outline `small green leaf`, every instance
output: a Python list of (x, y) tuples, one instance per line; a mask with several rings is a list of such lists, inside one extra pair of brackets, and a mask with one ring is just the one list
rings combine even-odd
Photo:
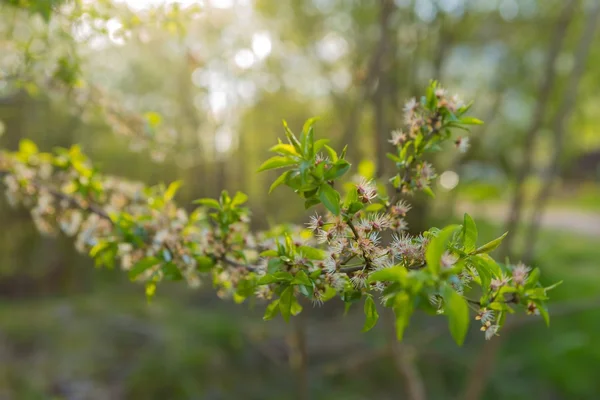
[(312, 207), (320, 203), (320, 201), (318, 198), (314, 197), (313, 197), (311, 198), (310, 198), (305, 201), (305, 205), (304, 205), (307, 210)]
[(152, 281), (153, 282), (147, 282), (145, 287), (145, 291), (146, 297), (148, 302), (150, 302), (152, 298), (155, 294), (156, 290), (156, 283)]
[(328, 184), (324, 182), (319, 188), (319, 198), (326, 208), (335, 215), (340, 215), (340, 197), (339, 193), (335, 190)]
[(426, 250), (426, 260), (428, 269), (435, 275), (439, 274), (441, 267), (440, 261), (443, 254), (446, 251), (447, 245), (455, 231), (460, 227), (457, 225), (452, 225), (443, 229), (437, 236), (432, 239)]
[(143, 115), (151, 128), (157, 128), (162, 122), (162, 116), (156, 112), (148, 112)]
[(292, 284), (300, 284), (308, 286), (312, 286), (312, 283), (306, 273), (302, 270), (301, 270), (296, 273), (296, 274), (293, 280), (292, 279)]
[(39, 152), (37, 145), (32, 141), (28, 139), (24, 139), (19, 142), (19, 152), (29, 155), (35, 154)]
[(492, 278), (492, 273), (489, 268), (487, 262), (478, 258), (474, 260), (472, 265), (476, 270), (479, 276), (482, 288), (489, 288)]
[(409, 325), (410, 319), (414, 310), (414, 306), (408, 293), (404, 292), (399, 292), (394, 298), (393, 305), (393, 309), (395, 316), (395, 324), (397, 340), (400, 341), (403, 339), (403, 335), (405, 330)]
[(280, 297), (279, 305), (279, 309), (285, 321), (288, 322), (292, 314), (292, 309), (295, 298), (294, 295), (294, 291), (292, 286), (288, 286), (282, 293)]
[(303, 127), (303, 133), (301, 143), (302, 144), (303, 156), (307, 159), (311, 159), (314, 155), (314, 129), (313, 125), (317, 120), (319, 118), (309, 118), (305, 123)]
[(455, 341), (460, 346), (462, 346), (468, 330), (470, 321), (468, 304), (464, 298), (449, 286), (446, 286), (443, 294), (445, 307), (445, 312), (448, 316), (449, 322), (449, 327), (451, 334)]
[(334, 163), (325, 173), (325, 180), (332, 180), (337, 179), (345, 174), (349, 170), (351, 165), (345, 160), (341, 159)]
[(166, 190), (163, 198), (165, 202), (168, 202), (172, 200), (182, 184), (182, 181), (179, 180), (171, 183)]
[(549, 313), (546, 306), (545, 305), (542, 301), (534, 301), (539, 311), (547, 326), (548, 328), (550, 324), (550, 318)]
[(128, 274), (130, 279), (133, 280), (147, 270), (161, 263), (159, 259), (155, 257), (146, 257), (137, 262), (129, 271)]
[(269, 304), (266, 308), (263, 318), (264, 321), (270, 320), (276, 316), (279, 311), (279, 304), (280, 300), (279, 299), (275, 299), (274, 301)]
[(267, 267), (267, 272), (270, 274), (280, 271), (284, 264), (282, 260), (278, 258), (274, 258), (274, 259), (269, 260)]
[(286, 183), (287, 180), (290, 175), (294, 173), (293, 169), (288, 171), (286, 171), (275, 180), (271, 185), (269, 189), (269, 194), (276, 188), (282, 184)]
[(330, 157), (332, 162), (337, 162), (339, 158), (338, 157), (337, 153), (334, 149), (327, 145), (322, 146), (325, 148), (328, 153)]
[(527, 289), (528, 288), (534, 287), (539, 281), (540, 275), (541, 273), (539, 268), (534, 268), (531, 273), (530, 272), (527, 278), (526, 285)]
[(459, 122), (466, 125), (482, 125), (483, 123), (483, 121), (473, 117), (464, 117), (460, 118)]
[(297, 161), (289, 157), (275, 156), (265, 161), (260, 167), (257, 172), (262, 172), (268, 170), (281, 168), (286, 167), (297, 164)]
[(294, 146), (290, 144), (288, 144), (280, 143), (270, 148), (269, 151), (272, 152), (278, 153), (285, 156), (300, 157), (300, 155), (296, 150)]
[(408, 275), (408, 271), (402, 266), (393, 266), (395, 267), (386, 268), (373, 272), (369, 275), (368, 280), (369, 283), (380, 281), (401, 282), (405, 282)]
[(290, 144), (294, 146), (298, 153), (301, 153), (302, 151), (301, 145), (299, 141), (289, 127), (286, 121), (284, 119), (283, 124), (286, 136), (287, 137)]
[(266, 250), (260, 253), (261, 258), (262, 257), (276, 257), (278, 256), (278, 252), (274, 250)]
[(215, 263), (213, 259), (209, 257), (205, 256), (199, 256), (195, 258), (197, 262), (197, 267), (198, 271), (203, 272), (208, 272), (214, 267)]
[(379, 315), (377, 311), (375, 303), (372, 297), (370, 296), (366, 299), (364, 307), (364, 311), (366, 318), (364, 326), (361, 332), (366, 332), (372, 329), (376, 324), (379, 318)]
[(465, 213), (464, 215), (463, 232), (463, 236), (464, 252), (470, 252), (475, 250), (478, 236), (478, 232), (474, 221), (469, 214)]
[(545, 288), (545, 291), (548, 291), (554, 289), (559, 286), (563, 283), (562, 279), (561, 281), (557, 282), (554, 284)]
[(330, 142), (330, 140), (328, 139), (319, 139), (321, 140), (317, 140), (314, 145), (314, 152), (316, 153), (320, 151), (326, 144)]
[(204, 199), (200, 199), (193, 201), (193, 204), (198, 204), (206, 206), (211, 208), (220, 209), (221, 207), (218, 201), (214, 199), (208, 198), (202, 198)]
[(428, 186), (426, 186), (422, 188), (423, 192), (432, 198), (435, 198), (435, 195), (431, 188)]
[(298, 249), (302, 254), (303, 255), (309, 259), (316, 260), (323, 260), (325, 259), (327, 255), (325, 251), (320, 249), (315, 248), (308, 246), (300, 246)]
[(231, 207), (235, 207), (243, 204), (248, 201), (248, 197), (245, 193), (237, 191), (231, 202)]
[(470, 254), (477, 254), (488, 253), (494, 250), (502, 243), (503, 239), (507, 236), (508, 232), (507, 232), (498, 238), (493, 240), (482, 246), (478, 248), (473, 252)]

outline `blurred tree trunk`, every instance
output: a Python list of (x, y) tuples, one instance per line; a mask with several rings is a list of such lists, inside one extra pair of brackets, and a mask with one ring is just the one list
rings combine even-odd
[[(526, 134), (523, 153), (523, 163), (517, 172), (515, 192), (510, 207), (510, 214), (506, 223), (506, 230), (511, 231), (513, 234), (507, 236), (502, 245), (500, 258), (511, 255), (513, 251), (513, 246), (514, 233), (521, 217), (524, 198), (524, 183), (531, 171), (534, 148), (537, 135), (542, 125), (549, 104), (549, 100), (556, 77), (555, 63), (561, 50), (566, 32), (575, 11), (577, 0), (569, 0), (560, 14), (549, 46), (545, 69), (538, 95), (538, 102), (534, 111), (531, 125)], [(504, 335), (485, 343), (474, 363), (466, 381), (465, 390), (461, 397), (465, 400), (479, 400), (483, 394), (493, 369)]]
[(385, 171), (387, 163), (386, 153), (388, 146), (389, 127), (386, 112), (389, 101), (391, 91), (389, 86), (391, 82), (390, 76), (391, 57), (396, 52), (391, 48), (394, 41), (392, 39), (393, 32), (390, 28), (390, 19), (396, 7), (392, 0), (381, 0), (379, 19), (380, 39), (379, 44), (382, 54), (377, 71), (374, 71), (376, 89), (373, 95), (372, 100), (374, 111), (374, 128), (376, 168), (376, 177), (380, 177), (385, 176)]
[(555, 115), (553, 126), (553, 147), (549, 165), (544, 177), (542, 186), (534, 202), (533, 211), (526, 234), (524, 253), (522, 261), (527, 264), (531, 261), (539, 232), (541, 219), (548, 201), (551, 195), (554, 181), (559, 173), (561, 156), (563, 152), (564, 141), (566, 133), (566, 126), (571, 115), (577, 99), (578, 87), (584, 72), (589, 53), (596, 31), (600, 9), (600, 2), (596, 1), (593, 7), (589, 12), (583, 34), (575, 55), (575, 62), (559, 109)]
[[(350, 116), (347, 123), (342, 140), (342, 144), (352, 144), (357, 143), (356, 138), (362, 114), (362, 110), (365, 104), (377, 86), (378, 79), (381, 75), (388, 45), (389, 39), (386, 34), (388, 30), (391, 16), (396, 7), (393, 0), (379, 0), (380, 10), (380, 17), (379, 21), (380, 35), (368, 67), (364, 80), (360, 82), (359, 93), (356, 101), (354, 105), (351, 109)], [(349, 159), (360, 159), (359, 151), (360, 146), (350, 146), (349, 151)]]
[[(523, 148), (523, 159), (521, 167), (517, 170), (516, 175), (515, 191), (512, 198), (509, 216), (506, 223), (504, 231), (515, 232), (521, 217), (524, 198), (524, 183), (531, 172), (533, 161), (534, 148), (538, 133), (543, 124), (544, 119), (549, 103), (556, 76), (556, 61), (560, 53), (567, 29), (573, 17), (577, 0), (567, 0), (558, 20), (550, 43), (541, 85), (537, 96), (538, 100), (532, 119), (531, 124), (525, 136)], [(501, 246), (501, 257), (511, 255), (513, 242), (515, 235), (513, 234), (506, 237)]]

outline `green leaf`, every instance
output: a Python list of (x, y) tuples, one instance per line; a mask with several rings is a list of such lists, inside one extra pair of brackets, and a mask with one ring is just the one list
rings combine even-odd
[(285, 156), (300, 157), (300, 155), (296, 150), (294, 146), (290, 144), (278, 143), (278, 144), (270, 148), (269, 151), (279, 153)]
[(466, 125), (482, 125), (483, 123), (483, 121), (473, 117), (464, 117), (460, 118), (459, 122)]
[(482, 288), (489, 288), (492, 279), (492, 273), (489, 268), (487, 262), (482, 259), (476, 258), (472, 264), (476, 270), (479, 276)]
[(37, 145), (32, 141), (28, 139), (24, 139), (19, 142), (19, 152), (29, 155), (35, 154), (39, 152)]
[(162, 122), (162, 116), (159, 114), (155, 112), (148, 112), (143, 115), (151, 128), (157, 128)]
[(264, 321), (270, 320), (276, 316), (279, 310), (279, 304), (280, 300), (279, 299), (275, 299), (274, 301), (269, 304), (266, 308), (263, 318)]
[(502, 270), (495, 260), (487, 254), (481, 254), (471, 259), (476, 263), (474, 264), (480, 263), (481, 266), (488, 270), (492, 278), (496, 277), (500, 277), (502, 274)]
[(314, 152), (316, 153), (320, 151), (326, 144), (330, 142), (330, 140), (328, 139), (319, 139), (321, 140), (317, 140), (314, 144)]
[(294, 146), (298, 153), (301, 153), (302, 151), (301, 145), (299, 141), (292, 131), (290, 129), (286, 121), (284, 119), (283, 124), (286, 136), (290, 144)]
[(156, 283), (151, 281), (152, 282), (147, 282), (145, 286), (145, 292), (148, 303), (149, 302), (155, 294), (156, 290)]
[(340, 156), (340, 159), (345, 159), (347, 153), (348, 145), (345, 145)]
[(395, 324), (397, 340), (400, 341), (403, 339), (403, 335), (405, 330), (409, 325), (410, 319), (414, 310), (414, 306), (408, 293), (404, 292), (399, 292), (394, 298), (393, 305), (393, 309), (395, 316)]
[(203, 272), (208, 272), (214, 267), (215, 263), (213, 259), (209, 257), (205, 256), (200, 256), (196, 257), (198, 271)]
[(550, 324), (550, 318), (549, 313), (545, 304), (541, 301), (534, 301), (539, 311), (547, 326), (548, 328)]
[(364, 307), (364, 311), (366, 318), (364, 326), (361, 332), (366, 332), (372, 329), (376, 324), (379, 318), (379, 315), (377, 311), (375, 303), (372, 297), (370, 296), (366, 299)]
[(319, 187), (319, 198), (326, 208), (335, 215), (340, 215), (340, 197), (339, 193), (332, 188), (329, 184), (325, 183)]
[(291, 315), (294, 316), (298, 315), (302, 310), (303, 309), (295, 297), (294, 297), (292, 301), (292, 305), (290, 311), (291, 311)]
[(507, 311), (510, 313), (514, 313), (514, 310), (504, 302), (500, 302), (496, 301), (489, 304), (490, 305), (486, 306), (492, 310), (499, 311)]
[(337, 162), (339, 158), (338, 157), (337, 153), (334, 149), (327, 145), (322, 146), (325, 148), (328, 153), (330, 157), (332, 162)]
[(181, 186), (182, 185), (182, 181), (180, 179), (179, 181), (175, 181), (170, 184), (165, 192), (164, 196), (163, 198), (165, 202), (171, 201)]
[(315, 248), (308, 246), (300, 246), (298, 249), (299, 253), (300, 252), (306, 257), (313, 260), (324, 260), (327, 256), (326, 252), (320, 249)]
[(393, 266), (395, 267), (386, 268), (373, 272), (369, 275), (368, 280), (369, 283), (380, 281), (401, 282), (405, 282), (408, 275), (408, 271), (402, 266)]
[(144, 258), (139, 261), (129, 270), (128, 274), (130, 279), (133, 280), (141, 274), (150, 268), (155, 266), (161, 263), (159, 259), (153, 256)]
[(297, 161), (289, 157), (275, 156), (265, 161), (260, 167), (257, 172), (262, 172), (268, 170), (281, 168), (286, 167), (297, 164)]
[(325, 173), (325, 180), (333, 180), (338, 178), (342, 176), (349, 170), (351, 165), (346, 160), (340, 159), (328, 169)]
[(245, 193), (237, 191), (231, 202), (231, 207), (235, 207), (243, 204), (248, 201), (248, 197)]
[(305, 201), (305, 205), (304, 205), (307, 210), (312, 207), (320, 203), (320, 200), (315, 197), (311, 197), (313, 198), (310, 198)]
[(183, 275), (182, 275), (180, 270), (176, 264), (172, 262), (168, 262), (163, 266), (162, 271), (166, 280), (173, 281), (179, 281), (183, 279)]
[(435, 198), (435, 195), (431, 188), (428, 186), (426, 186), (422, 188), (422, 191), (426, 194), (432, 198)]
[(319, 118), (309, 118), (305, 123), (303, 127), (303, 136), (301, 141), (303, 153), (303, 156), (307, 159), (311, 159), (314, 155), (314, 129), (313, 125)]
[(249, 279), (241, 279), (238, 283), (236, 294), (241, 297), (246, 298), (251, 296), (255, 293), (256, 287), (256, 283), (255, 279), (251, 278)]
[(435, 275), (439, 274), (441, 267), (440, 261), (443, 254), (446, 251), (447, 245), (455, 231), (460, 227), (457, 225), (452, 225), (443, 229), (437, 236), (432, 239), (426, 250), (426, 256), (427, 268)]
[(279, 309), (285, 321), (289, 322), (290, 317), (292, 314), (292, 309), (295, 298), (294, 291), (292, 286), (288, 286), (282, 293), (280, 297), (279, 305)]
[(278, 258), (274, 258), (274, 259), (269, 260), (267, 267), (267, 272), (270, 274), (280, 271), (284, 264), (282, 260)]
[(303, 270), (299, 270), (296, 274), (293, 280), (292, 279), (292, 284), (300, 284), (308, 286), (312, 286), (312, 282), (311, 281), (307, 275)]
[(96, 256), (107, 248), (110, 247), (111, 243), (106, 241), (101, 241), (99, 242), (93, 246), (89, 252), (90, 257), (95, 258)]
[(535, 286), (539, 281), (540, 275), (541, 273), (539, 268), (535, 268), (529, 274), (526, 283), (526, 288), (530, 288)]
[(277, 282), (290, 282), (295, 278), (289, 272), (283, 271), (279, 271), (272, 274), (267, 274), (262, 277), (257, 281), (257, 285), (262, 285), (269, 284)]
[(470, 321), (468, 304), (464, 298), (449, 286), (446, 286), (443, 294), (445, 307), (445, 312), (448, 316), (449, 322), (449, 327), (451, 334), (455, 341), (460, 346), (462, 346), (468, 330)]
[(212, 208), (219, 209), (222, 207), (221, 206), (217, 200), (209, 198), (202, 198), (204, 199), (200, 199), (193, 201), (193, 204), (198, 204), (206, 206)]
[(260, 253), (261, 258), (262, 257), (276, 257), (279, 255), (277, 251), (273, 250), (266, 250)]
[(470, 252), (475, 250), (478, 236), (478, 232), (474, 221), (469, 214), (465, 213), (464, 215), (463, 232), (463, 236), (464, 252)]
[(502, 243), (503, 239), (507, 236), (508, 232), (507, 232), (498, 238), (493, 240), (482, 246), (478, 248), (473, 252), (470, 254), (477, 254), (488, 253), (494, 250)]
[(545, 291), (548, 291), (554, 289), (559, 286), (563, 283), (562, 279), (561, 281), (557, 282), (554, 284), (545, 288)]
[(277, 178), (271, 185), (269, 189), (269, 194), (276, 188), (282, 184), (286, 183), (287, 180), (290, 175), (294, 173), (293, 169), (288, 171), (286, 171)]

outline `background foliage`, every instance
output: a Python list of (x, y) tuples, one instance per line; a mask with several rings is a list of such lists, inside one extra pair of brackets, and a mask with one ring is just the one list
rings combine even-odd
[[(141, 2), (83, 2), (73, 18), (51, 14), (59, 2), (5, 1), (0, 7), (0, 145), (14, 150), (22, 137), (32, 138), (44, 149), (78, 143), (105, 171), (152, 184), (180, 179), (186, 182), (177, 195), (182, 205), (200, 197), (215, 197), (224, 189), (248, 192), (256, 229), (281, 221), (306, 222), (302, 201), (283, 190), (264, 196), (275, 175), (254, 173), (279, 135), (282, 115), (291, 126), (301, 126), (308, 115), (322, 116), (317, 128), (339, 148), (348, 143), (355, 166), (364, 175), (385, 174), (388, 133), (402, 125), (402, 101), (423, 91), (432, 76), (443, 81), (452, 91), (477, 101), (472, 112), (488, 123), (474, 130), (470, 151), (460, 158), (439, 157), (433, 161), (438, 171), (458, 171), (458, 185), (433, 200), (418, 196), (409, 223), (412, 232), (462, 219), (462, 210), (489, 217), (489, 224), (479, 225), (479, 237), (491, 239), (502, 233), (507, 202), (512, 199), (524, 157), (533, 160), (533, 173), (524, 183), (524, 219), (549, 171), (563, 102), (573, 87), (577, 89), (559, 153), (561, 179), (557, 179), (545, 226), (530, 258), (550, 282), (564, 279), (568, 283), (556, 289), (551, 330), (538, 323), (520, 322), (502, 336), (498, 350), (490, 351), (476, 332), (471, 332), (464, 349), (455, 348), (444, 326), (418, 317), (400, 349), (392, 346), (385, 329), (359, 334), (364, 318), (360, 309), (341, 319), (337, 307), (310, 310), (303, 336), (276, 321), (261, 322), (262, 312), (214, 300), (210, 291), (183, 291), (170, 286), (148, 306), (138, 288), (116, 271), (99, 270), (74, 252), (68, 239), (39, 237), (26, 212), (0, 204), (0, 358), (0, 394), (9, 398), (267, 398), (287, 397), (299, 374), (309, 374), (311, 398), (393, 398), (408, 385), (397, 377), (412, 371), (409, 381), (424, 382), (429, 398), (470, 398), (473, 382), (486, 382), (484, 395), (493, 398), (592, 398), (600, 391), (594, 370), (600, 354), (593, 340), (597, 331), (597, 230), (587, 228), (599, 218), (580, 209), (597, 210), (597, 122), (597, 63), (600, 56), (597, 35), (586, 28), (596, 6), (594, 1), (336, 1), (220, 1), (207, 1), (200, 10), (171, 6), (150, 12)], [(554, 31), (562, 44), (549, 68), (554, 75), (533, 151), (527, 152), (527, 137), (541, 100), (540, 87), (547, 79), (548, 54), (557, 41), (547, 34)], [(581, 42), (592, 40), (583, 69), (573, 85)], [(520, 255), (529, 236), (517, 233), (509, 253)], [(43, 75), (56, 77), (59, 86), (29, 79)], [(304, 345), (311, 364), (299, 365)], [(29, 12), (16, 10), (9, 3), (30, 7)]]

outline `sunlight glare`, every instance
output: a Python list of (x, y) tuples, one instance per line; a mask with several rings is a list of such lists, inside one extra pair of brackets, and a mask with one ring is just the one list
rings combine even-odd
[(252, 38), (252, 48), (257, 58), (261, 60), (268, 56), (271, 52), (272, 48), (272, 43), (268, 32), (260, 32), (254, 34)]

